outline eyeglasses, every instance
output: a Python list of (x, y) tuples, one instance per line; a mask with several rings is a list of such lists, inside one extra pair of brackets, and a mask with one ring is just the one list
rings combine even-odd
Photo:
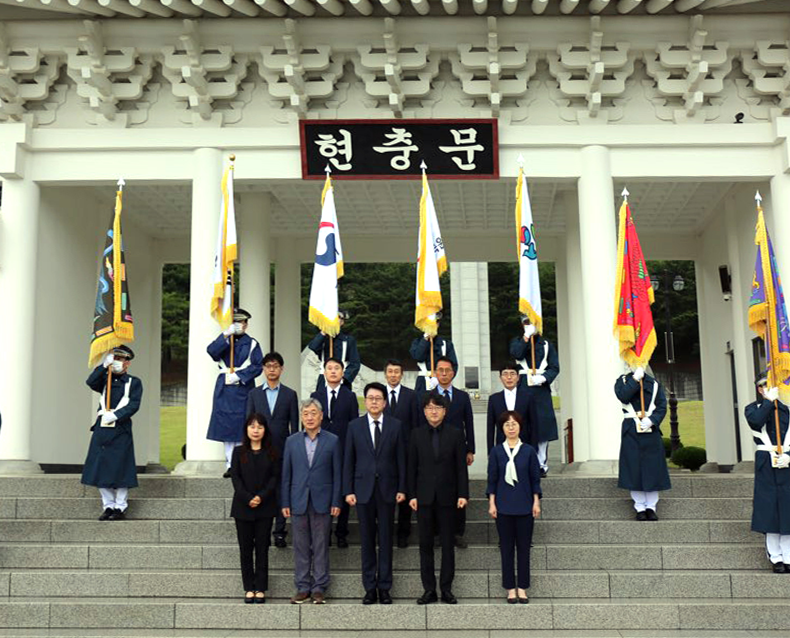
[(262, 367), (269, 370), (274, 370), (278, 369), (282, 367), (280, 364), (276, 363), (268, 363)]
[(375, 402), (383, 402), (385, 401), (384, 397), (376, 396), (368, 396), (364, 398), (366, 401)]
[(429, 405), (424, 408), (427, 411), (442, 411), (446, 409), (446, 408), (442, 406), (433, 405)]

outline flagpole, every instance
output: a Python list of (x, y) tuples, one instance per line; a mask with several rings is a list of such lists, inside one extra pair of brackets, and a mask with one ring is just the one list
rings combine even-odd
[[(229, 365), (230, 373), (234, 373), (235, 337), (235, 332), (230, 335), (230, 358), (229, 360), (230, 366)], [(233, 269), (231, 269), (230, 276), (230, 293), (231, 315), (233, 315), (235, 305), (234, 300), (234, 274)], [(229, 178), (232, 178), (232, 174), (234, 171), (235, 153), (229, 156), (230, 164), (230, 171)], [(225, 208), (225, 212), (230, 204), (229, 201)], [(227, 218), (226, 220), (226, 234), (227, 232)]]
[(334, 339), (330, 334), (329, 336), (329, 357), (333, 359), (334, 354), (333, 353), (333, 343)]
[(432, 379), (435, 375), (435, 363), (434, 342), (434, 338), (432, 335), (429, 339), (430, 343), (430, 357), (431, 371), (430, 376)]

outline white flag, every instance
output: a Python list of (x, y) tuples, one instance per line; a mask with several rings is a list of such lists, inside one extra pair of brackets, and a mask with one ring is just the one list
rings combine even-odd
[(528, 316), (538, 333), (542, 333), (542, 307), (539, 277), (537, 246), (527, 183), (523, 168), (520, 168), (516, 190), (516, 200), (515, 215), (518, 251), (519, 271), (519, 311), (523, 314)]
[(337, 335), (340, 329), (338, 310), (338, 281), (344, 274), (343, 256), (334, 198), (333, 187), (329, 176), (327, 176), (322, 194), (322, 210), (318, 233), (315, 261), (309, 301), (309, 321), (326, 334), (333, 337)]
[(228, 328), (232, 322), (233, 308), (233, 267), (238, 255), (233, 182), (233, 164), (231, 163), (224, 171), (221, 184), (221, 205), (213, 277), (213, 293), (211, 303), (211, 314), (223, 328)]
[(447, 262), (443, 242), (425, 170), (423, 166), (422, 184), (423, 188), (420, 204), (420, 224), (418, 246), (418, 258), (416, 284), (415, 317), (415, 327), (430, 336), (436, 336), (437, 329), (436, 313), (442, 309), (442, 300), (440, 286), (440, 277), (447, 269)]

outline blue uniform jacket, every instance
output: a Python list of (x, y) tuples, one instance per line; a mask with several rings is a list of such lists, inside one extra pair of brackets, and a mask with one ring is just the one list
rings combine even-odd
[[(118, 405), (124, 395), (127, 383), (131, 380), (128, 405), (115, 411), (117, 419), (112, 427), (100, 427), (101, 417), (97, 417), (92, 428), (92, 435), (87, 456), (84, 464), (81, 482), (87, 485), (113, 489), (121, 487), (133, 488), (138, 486), (136, 471), (131, 417), (139, 410), (143, 391), (142, 383), (139, 378), (126, 374), (121, 375), (112, 375), (110, 409)], [(99, 365), (90, 375), (86, 382), (91, 389), (100, 394), (105, 393), (108, 374), (107, 369)]]
[[(434, 362), (443, 356), (451, 360), (454, 371), (457, 373), (458, 367), (458, 361), (453, 342), (440, 336), (434, 337)], [(412, 343), (409, 351), (410, 355), (416, 362), (425, 364), (429, 372), (431, 363), (430, 352), (430, 341), (421, 336), (415, 339)], [(415, 385), (415, 391), (420, 395), (425, 392), (426, 388), (425, 376), (418, 376)]]
[(540, 480), (540, 468), (535, 448), (528, 444), (523, 444), (514, 458), (518, 480), (514, 486), (509, 485), (505, 480), (505, 471), (508, 460), (508, 456), (501, 443), (493, 447), (489, 456), (486, 496), (494, 494), (497, 511), (501, 514), (517, 516), (532, 515), (532, 509), (535, 494), (542, 495)]
[[(755, 475), (752, 522), (751, 527), (753, 531), (764, 533), (790, 534), (790, 468), (778, 469), (772, 467), (769, 452), (763, 451), (755, 451)], [(746, 405), (745, 416), (750, 427), (758, 436), (764, 426), (772, 445), (776, 445), (775, 409), (772, 402), (763, 400)], [(778, 402), (779, 410), (780, 432), (783, 442), (786, 435), (790, 418), (787, 406)], [(755, 443), (759, 445), (763, 442), (756, 435)]]
[[(520, 386), (524, 387), (530, 396), (536, 407), (538, 420), (537, 440), (540, 442), (557, 440), (559, 436), (555, 413), (553, 405), (550, 386), (560, 373), (559, 358), (556, 350), (552, 343), (545, 339), (540, 335), (535, 335), (535, 356), (536, 368), (540, 366), (545, 355), (547, 366), (543, 374), (546, 379), (545, 384), (538, 386), (527, 386), (527, 374), (520, 375)], [(524, 341), (523, 337), (515, 337), (510, 344), (510, 354), (517, 360), (525, 360), (531, 371), (532, 352), (530, 343)], [(548, 352), (546, 355), (544, 343), (548, 345)]]
[[(224, 442), (241, 442), (246, 418), (247, 396), (255, 386), (255, 380), (262, 372), (263, 357), (259, 344), (252, 348), (253, 339), (247, 334), (234, 337), (234, 362), (240, 381), (237, 385), (225, 385), (225, 373), (221, 371), (216, 380), (213, 398), (213, 407), (206, 439)], [(230, 364), (230, 339), (221, 335), (207, 347), (207, 351), (213, 360), (229, 368)], [(241, 368), (249, 358), (249, 365)]]
[[(618, 487), (634, 491), (658, 491), (667, 490), (671, 488), (660, 424), (666, 415), (667, 403), (663, 389), (652, 376), (645, 374), (643, 380), (645, 403), (645, 409), (648, 410), (654, 386), (658, 385), (654, 412), (649, 417), (654, 425), (650, 432), (637, 433), (633, 418), (626, 418), (622, 420)], [(614, 390), (619, 401), (624, 404), (630, 404), (638, 416), (641, 410), (640, 383), (634, 379), (632, 372), (617, 378)]]
[(284, 448), (281, 488), (281, 507), (291, 509), (291, 515), (305, 515), (309, 501), (317, 513), (328, 514), (331, 507), (341, 507), (342, 462), (339, 438), (333, 434), (322, 430), (317, 434), (318, 440), (312, 465), (309, 465), (305, 445), (306, 432), (299, 432), (288, 437)]
[[(343, 383), (350, 388), (359, 372), (361, 365), (361, 361), (355, 336), (340, 332), (333, 339), (333, 357), (343, 360), (344, 366)], [(330, 357), (330, 340), (319, 331), (308, 344), (308, 348), (316, 354), (319, 360), (323, 363)], [(325, 382), (323, 374), (319, 374), (315, 390), (325, 387)], [(345, 359), (342, 358), (345, 344)]]

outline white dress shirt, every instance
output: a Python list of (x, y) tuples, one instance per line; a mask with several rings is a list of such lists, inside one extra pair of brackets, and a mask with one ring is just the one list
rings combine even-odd
[(507, 410), (514, 411), (516, 403), (517, 389), (509, 390), (506, 387), (503, 391)]

